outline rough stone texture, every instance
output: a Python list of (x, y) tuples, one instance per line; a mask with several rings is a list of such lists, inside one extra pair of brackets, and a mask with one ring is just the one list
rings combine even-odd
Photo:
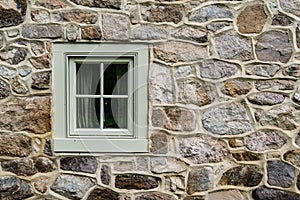
[(281, 90), (292, 90), (294, 89), (295, 81), (291, 80), (279, 79), (273, 79), (269, 80), (262, 80), (256, 81), (255, 85), (256, 89), (261, 90), (276, 90), (274, 91)]
[(62, 26), (59, 24), (42, 24), (38, 25), (34, 24), (27, 24), (23, 26), (22, 33), (23, 37), (35, 39), (44, 38), (51, 38), (49, 39), (61, 38), (62, 36)]
[(180, 191), (184, 191), (186, 187), (185, 186), (185, 177), (183, 176), (177, 176), (169, 175), (171, 176), (166, 176), (165, 178), (165, 182), (166, 188), (172, 192)]
[(55, 180), (55, 181), (51, 187), (51, 189), (55, 192), (73, 200), (77, 200), (82, 199), (85, 194), (91, 187), (95, 185), (94, 181), (91, 179), (87, 177), (78, 176), (62, 174), (58, 176)]
[(147, 190), (152, 189), (158, 187), (160, 179), (155, 177), (145, 175), (137, 174), (120, 174), (116, 176), (115, 181), (115, 187), (121, 189), (128, 189), (143, 190)]
[(156, 104), (173, 103), (173, 94), (174, 96), (173, 81), (171, 75), (171, 70), (166, 66), (157, 63), (153, 63), (155, 64), (152, 64), (152, 70), (150, 79), (151, 91), (150, 96), (153, 103)]
[(135, 167), (133, 162), (131, 161), (119, 161), (121, 162), (116, 162), (113, 164), (113, 168), (115, 171), (122, 172), (130, 171), (134, 171)]
[(213, 5), (205, 7), (193, 11), (189, 17), (189, 21), (199, 22), (200, 23), (208, 21), (215, 19), (223, 18), (232, 19), (233, 17), (233, 15), (231, 11), (225, 8), (219, 6)]
[(134, 199), (137, 200), (175, 200), (177, 199), (173, 196), (172, 195), (159, 192), (149, 192), (145, 193), (136, 195), (138, 196)]
[(205, 78), (214, 79), (218, 79), (235, 75), (238, 71), (238, 66), (235, 64), (217, 60), (206, 60), (199, 64), (199, 69), (201, 77)]
[(240, 166), (230, 169), (224, 173), (220, 181), (220, 184), (223, 185), (228, 185), (241, 186), (252, 187), (257, 185), (261, 182), (263, 175), (261, 170), (258, 166), (252, 165), (243, 165), (245, 166)]
[(90, 7), (105, 8), (121, 9), (120, 8), (121, 4), (121, 0), (109, 0), (103, 1), (87, 0), (70, 0), (73, 2), (79, 5)]
[(45, 54), (45, 46), (43, 42), (34, 42), (30, 43), (31, 50), (34, 54), (36, 56), (40, 56), (44, 54)]
[(40, 23), (46, 23), (50, 22), (50, 13), (48, 11), (44, 10), (32, 10), (31, 15), (31, 17), (32, 21)]
[(9, 156), (24, 157), (29, 155), (32, 151), (32, 145), (31, 147), (32, 142), (31, 138), (23, 134), (13, 134), (1, 133), (0, 136), (0, 155), (3, 156)]
[(152, 157), (150, 161), (151, 165), (151, 171), (154, 173), (179, 173), (186, 170), (186, 166), (185, 163), (177, 159), (173, 158), (156, 157)]
[(118, 200), (120, 199), (120, 195), (116, 192), (110, 189), (106, 188), (97, 188), (93, 190), (88, 197), (87, 200)]
[(30, 63), (37, 69), (45, 69), (50, 68), (50, 56), (48, 55), (44, 56), (38, 57), (33, 57), (29, 59)]
[(270, 61), (286, 63), (288, 62), (292, 54), (292, 49), (291, 42), (289, 38), (287, 33), (279, 31), (269, 31), (260, 35), (255, 46), (255, 51), (258, 59), (264, 61)]
[(274, 105), (282, 103), (285, 99), (284, 95), (276, 93), (270, 92), (258, 92), (260, 93), (255, 93), (248, 96), (248, 100), (252, 103), (260, 105)]
[(300, 65), (298, 64), (293, 64), (283, 69), (283, 74), (287, 76), (292, 76), (298, 78), (300, 77)]
[[(300, 167), (300, 154), (299, 150), (291, 150), (284, 154), (284, 160), (296, 166), (296, 167)], [(296, 144), (299, 146), (298, 144), (300, 143), (296, 141)], [(297, 138), (296, 139), (297, 141)]]
[(298, 24), (296, 30), (296, 39), (297, 47), (300, 48), (300, 24)]
[(251, 45), (250, 40), (236, 36), (230, 33), (225, 33), (215, 38), (215, 48), (220, 58), (227, 59), (233, 59), (237, 60), (246, 61), (252, 59), (253, 55), (252, 56)]
[(200, 196), (196, 195), (198, 196), (188, 196), (183, 199), (184, 200), (205, 200), (205, 196)]
[(224, 142), (218, 139), (214, 139), (210, 137), (206, 136), (202, 136), (204, 137), (194, 137), (182, 139), (179, 141), (178, 150), (181, 155), (185, 158), (187, 158), (191, 162), (195, 164), (210, 163), (216, 163), (224, 161), (228, 154), (228, 151)]
[(231, 103), (223, 105), (219, 105), (213, 108), (209, 109), (204, 112), (202, 120), (203, 126), (206, 130), (214, 134), (221, 135), (234, 135), (244, 133), (248, 131), (252, 130), (251, 122), (246, 110), (245, 106), (241, 103)]
[(1, 80), (0, 81), (0, 100), (7, 98), (10, 94), (10, 89), (9, 85), (5, 82)]
[(194, 41), (200, 43), (204, 43), (208, 41), (208, 37), (206, 32), (199, 29), (195, 29), (191, 27), (184, 27), (175, 32), (176, 33), (171, 34), (172, 37), (179, 39), (185, 40), (189, 40)]
[(226, 27), (230, 26), (230, 23), (226, 22), (213, 22), (207, 25), (207, 29), (213, 32), (219, 31), (220, 30)]
[(298, 200), (300, 199), (300, 195), (296, 193), (293, 193), (281, 190), (275, 189), (271, 189), (264, 187), (261, 187), (257, 188), (253, 191), (252, 196), (254, 199), (255, 200), (272, 200), (276, 199), (281, 200)]
[(97, 40), (101, 39), (102, 36), (100, 31), (94, 27), (90, 26), (91, 27), (85, 27), (81, 29), (81, 35), (82, 39), (93, 40)]
[(47, 139), (45, 142), (44, 150), (43, 153), (49, 156), (52, 156), (53, 154), (52, 148), (51, 145), (51, 140)]
[(255, 75), (265, 77), (272, 77), (278, 72), (280, 68), (279, 65), (273, 64), (256, 64), (252, 65), (249, 65), (246, 69), (246, 73), (250, 75)]
[(169, 42), (163, 43), (159, 43), (154, 46), (154, 57), (163, 61), (172, 63), (183, 62), (195, 61), (196, 60), (202, 59), (207, 56), (206, 47), (191, 44), (182, 42), (171, 41)]
[(48, 189), (49, 182), (49, 178), (47, 177), (43, 177), (43, 176), (38, 178), (34, 181), (33, 185), (34, 183), (34, 188), (41, 193), (45, 193)]
[(272, 130), (264, 129), (255, 132), (251, 134), (245, 138), (245, 144), (248, 149), (254, 151), (255, 151), (276, 150), (281, 148), (287, 141), (287, 139), (282, 135), (285, 135), (281, 132), (277, 130)]
[(41, 90), (48, 89), (50, 88), (50, 84), (51, 72), (39, 72), (32, 75), (32, 77), (33, 83), (32, 81), (31, 88), (34, 89)]
[(0, 66), (0, 76), (3, 78), (8, 80), (9, 79), (15, 76), (16, 73), (14, 69), (11, 69), (4, 66)]
[(125, 16), (126, 15), (112, 14), (103, 14), (103, 35), (105, 40), (127, 40), (129, 37), (129, 23), (130, 25), (129, 17)]
[(146, 25), (142, 25), (132, 30), (132, 34), (131, 38), (133, 39), (142, 40), (154, 40), (167, 39), (168, 35), (168, 32), (166, 28), (160, 26)]
[(272, 185), (273, 186), (277, 186), (285, 188), (287, 188), (291, 186), (294, 180), (295, 174), (295, 168), (292, 166), (288, 164), (278, 160), (274, 160), (272, 161), (268, 161), (267, 164), (267, 168), (268, 184)]
[(212, 187), (212, 179), (213, 171), (211, 167), (202, 167), (204, 168), (197, 169), (193, 169), (193, 170), (189, 172), (187, 183), (187, 192), (188, 194), (192, 194), (198, 192), (206, 191)]
[(62, 158), (60, 161), (60, 163), (61, 169), (71, 171), (79, 172), (92, 173), (92, 174), (96, 172), (98, 165), (96, 158), (91, 156), (82, 156), (78, 157), (70, 157)]
[(298, 127), (299, 117), (300, 117), (299, 113), (295, 107), (291, 105), (287, 104), (284, 105), (280, 106), (279, 106), (269, 110), (260, 120), (260, 124), (264, 126), (269, 125), (277, 126), (278, 127), (285, 130), (293, 130), (297, 128)]
[(148, 162), (149, 159), (146, 157), (142, 156), (138, 156), (136, 159), (136, 166), (137, 170), (142, 171), (148, 171), (149, 167)]
[(172, 22), (176, 24), (180, 22), (182, 19), (183, 15), (183, 11), (181, 7), (180, 6), (168, 5), (154, 5), (154, 4), (150, 6), (143, 6), (141, 7), (141, 11), (142, 19), (149, 22)]
[(194, 104), (199, 106), (203, 106), (211, 103), (214, 99), (214, 91), (211, 85), (209, 85), (204, 82), (197, 79), (187, 79), (183, 80), (177, 81), (178, 89), (179, 87), (178, 97), (178, 101), (181, 103), (190, 104)]
[(247, 6), (239, 15), (237, 18), (237, 22), (238, 30), (242, 33), (248, 34), (251, 33), (257, 33), (261, 32), (266, 22), (267, 18), (267, 16), (264, 10), (264, 5), (259, 3), (255, 3), (257, 4)]
[(4, 200), (8, 200), (25, 199), (33, 196), (34, 194), (33, 190), (30, 184), (18, 178), (10, 176), (5, 176), (0, 178), (0, 198)]
[(109, 169), (110, 168), (106, 165), (102, 165), (100, 173), (100, 178), (102, 183), (106, 185), (109, 185), (110, 181), (110, 174), (111, 176)]
[(260, 160), (260, 156), (261, 158), (260, 154), (256, 154), (251, 152), (245, 151), (242, 152), (232, 153), (233, 158), (237, 160), (238, 161), (256, 161)]
[(300, 17), (300, 13), (299, 9), (300, 5), (300, 1), (298, 0), (279, 0), (281, 8), (285, 11), (289, 13), (291, 13), (299, 17)]
[(276, 14), (273, 18), (272, 23), (272, 25), (274, 25), (287, 26), (291, 24), (292, 22), (292, 21), (288, 16), (281, 13)]
[(233, 97), (237, 97), (237, 96), (246, 94), (252, 89), (252, 85), (251, 82), (243, 80), (235, 79), (227, 81), (226, 81), (222, 89), (222, 92), (228, 95)]
[(73, 24), (72, 24), (68, 26), (67, 25), (66, 32), (66, 36), (69, 41), (73, 41), (77, 40), (77, 39), (79, 36), (79, 27)]
[(208, 200), (222, 200), (220, 199), (225, 200), (246, 200), (244, 196), (243, 196), (239, 190), (225, 190), (223, 191), (219, 191), (211, 193), (208, 194), (207, 199)]
[(23, 48), (11, 48), (7, 50), (9, 51), (1, 52), (0, 53), (0, 59), (5, 61), (9, 63), (9, 64), (16, 65), (25, 60), (25, 59), (27, 55), (27, 51)]
[(88, 24), (94, 24), (97, 22), (98, 18), (98, 17), (97, 13), (92, 12), (83, 10), (75, 9), (77, 10), (59, 11), (55, 12), (53, 15), (55, 22), (72, 22)]
[(23, 0), (19, 1), (7, 0), (6, 1), (0, 4), (0, 28), (5, 27), (16, 26), (22, 23), (24, 20), (26, 14), (27, 6), (27, 2)]
[(63, 1), (59, 0), (39, 0), (35, 2), (35, 5), (44, 7), (49, 9), (53, 9), (66, 8), (67, 6)]
[(43, 134), (51, 130), (50, 119), (50, 97), (33, 97), (31, 98), (19, 98), (9, 102), (9, 103), (0, 106), (0, 112), (2, 117), (0, 119), (0, 128), (5, 130), (18, 131), (27, 131), (39, 134)]
[(155, 154), (166, 154), (168, 151), (168, 138), (166, 133), (162, 131), (160, 132), (155, 132), (151, 134), (150, 139), (150, 152), (154, 153)]
[[(21, 95), (25, 95), (27, 94), (29, 90), (26, 84), (18, 78), (17, 77), (13, 77), (15, 78), (12, 78), (10, 83), (11, 87), (12, 90), (17, 94)], [(1, 97), (1, 96), (0, 94), (0, 99)], [(1, 85), (0, 87), (1, 89)], [(0, 93), (1, 94), (1, 90)]]
[(158, 127), (165, 128), (170, 130), (179, 131), (192, 131), (194, 130), (196, 125), (195, 122), (195, 113), (192, 111), (183, 108), (175, 107), (166, 107), (164, 108), (154, 108), (152, 112), (152, 124), (154, 127)]
[(174, 78), (175, 77), (177, 79), (182, 78), (186, 78), (190, 76), (194, 76), (192, 75), (196, 73), (195, 71), (195, 68), (192, 66), (188, 65), (186, 66), (180, 66), (177, 68), (175, 68)]
[[(18, 73), (21, 77), (25, 77), (31, 73), (32, 71), (31, 67), (24, 65), (26, 66), (22, 66), (18, 69), (19, 73)], [(13, 72), (12, 74), (10, 71), (8, 75), (5, 70), (2, 74), (1, 65), (0, 67), (0, 76), (5, 77), (3, 76), (7, 76), (6, 80), (7, 79), (8, 79), (16, 73)]]

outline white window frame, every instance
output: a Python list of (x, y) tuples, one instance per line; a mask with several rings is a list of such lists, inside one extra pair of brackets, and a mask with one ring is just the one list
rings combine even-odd
[[(61, 152), (100, 152), (148, 152), (148, 80), (149, 54), (148, 45), (144, 44), (119, 44), (99, 43), (95, 44), (69, 43), (54, 43), (53, 46), (53, 97), (53, 114), (54, 152)], [(122, 130), (112, 130), (105, 132), (90, 132), (86, 130), (82, 132), (74, 129), (74, 124), (71, 119), (72, 112), (70, 112), (70, 107), (73, 102), (70, 90), (70, 82), (73, 78), (69, 71), (70, 67), (74, 67), (74, 62), (79, 61), (81, 56), (86, 56), (87, 60), (93, 60), (101, 62), (105, 59), (111, 60), (122, 61), (129, 59), (126, 62), (131, 60), (132, 70), (129, 74), (128, 79), (132, 79), (132, 87), (127, 91), (132, 91), (132, 97), (130, 99), (132, 107), (128, 109), (131, 116), (128, 120), (130, 125), (127, 133)], [(121, 132), (124, 134), (119, 134)]]

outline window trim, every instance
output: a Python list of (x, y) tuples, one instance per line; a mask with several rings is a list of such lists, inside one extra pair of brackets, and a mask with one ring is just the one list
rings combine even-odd
[[(54, 43), (53, 46), (53, 100), (53, 114), (54, 150), (56, 152), (97, 152), (101, 153), (106, 152), (148, 152), (148, 79), (149, 57), (148, 45), (144, 44), (119, 44), (99, 43), (95, 44), (71, 43)], [(104, 136), (100, 137), (96, 136), (73, 136), (71, 137), (67, 135), (67, 124), (68, 126), (67, 115), (68, 107), (67, 90), (68, 79), (67, 72), (67, 67), (69, 63), (70, 57), (75, 57), (77, 56), (85, 56), (92, 57), (99, 56), (116, 58), (121, 57), (132, 57), (134, 60), (133, 68), (134, 84), (134, 96), (133, 113), (135, 121), (133, 126), (134, 132), (134, 136), (129, 138), (125, 138), (122, 136)]]

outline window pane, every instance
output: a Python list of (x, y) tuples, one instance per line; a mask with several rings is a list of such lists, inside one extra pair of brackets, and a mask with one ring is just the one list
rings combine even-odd
[(128, 110), (127, 106), (127, 99), (125, 98), (105, 98), (104, 101), (104, 123), (103, 127), (106, 128), (127, 128), (127, 114)]
[(79, 94), (99, 95), (100, 93), (100, 64), (76, 63), (76, 93)]
[(104, 94), (107, 95), (113, 95), (111, 94), (118, 95), (127, 95), (128, 81), (127, 73), (128, 71), (128, 64), (105, 64), (104, 79)]
[(100, 128), (100, 99), (88, 98), (77, 98), (76, 101), (76, 106), (77, 114), (76, 112), (77, 122), (76, 127), (79, 128)]

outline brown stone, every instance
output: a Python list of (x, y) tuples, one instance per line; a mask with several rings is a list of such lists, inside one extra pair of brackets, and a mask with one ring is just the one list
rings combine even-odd
[(138, 194), (135, 199), (136, 200), (175, 200), (178, 199), (173, 196), (172, 195), (160, 192), (146, 192), (148, 193)]
[(35, 5), (44, 7), (49, 9), (53, 9), (66, 8), (67, 5), (63, 2), (60, 0), (39, 0), (35, 2)]
[(298, 78), (300, 77), (300, 65), (298, 64), (293, 64), (283, 69), (283, 74), (287, 76), (292, 76)]
[(241, 193), (239, 190), (220, 190), (222, 191), (218, 191), (210, 193), (209, 193), (207, 197), (208, 197), (207, 200), (246, 200), (246, 199)]
[(43, 97), (19, 98), (18, 98), (0, 106), (0, 111), (1, 115), (0, 122), (0, 128), (5, 130), (16, 131), (27, 131), (39, 134), (43, 134), (48, 132), (51, 130), (50, 115), (50, 97)]
[(49, 182), (50, 182), (48, 177), (42, 177), (44, 176), (40, 177), (33, 181), (34, 188), (38, 191), (42, 193), (46, 193), (46, 192), (48, 189)]
[(3, 99), (7, 98), (10, 94), (10, 89), (8, 84), (2, 80), (0, 80), (0, 100)]
[(189, 194), (193, 194), (197, 192), (201, 192), (206, 191), (212, 188), (213, 171), (211, 167), (204, 167), (200, 169), (194, 169), (189, 173), (187, 183), (187, 193)]
[(238, 161), (256, 161), (260, 160), (260, 156), (261, 158), (260, 154), (258, 154), (246, 151), (242, 151), (244, 152), (240, 152), (232, 153), (232, 155), (234, 158), (235, 159)]
[(121, 189), (130, 189), (143, 190), (147, 190), (152, 189), (158, 187), (160, 179), (159, 178), (145, 175), (137, 174), (120, 174), (116, 176), (115, 181), (115, 187)]
[(33, 57), (29, 59), (29, 60), (33, 66), (37, 69), (45, 69), (50, 68), (50, 59), (49, 55), (45, 55), (47, 56), (37, 57)]
[[(19, 78), (15, 77), (13, 78), (12, 78), (10, 83), (12, 90), (16, 93), (20, 95), (24, 95), (28, 93), (29, 90), (25, 82), (20, 80)], [(1, 87), (1, 82), (0, 84), (0, 89)], [(0, 99), (1, 97), (1, 96), (0, 94)], [(0, 93), (1, 94), (1, 90)]]
[(296, 30), (296, 39), (297, 47), (300, 48), (300, 24), (298, 24)]
[(246, 94), (252, 89), (252, 85), (251, 82), (247, 81), (240, 80), (236, 79), (232, 80), (230, 80), (226, 82), (225, 83), (223, 89), (222, 87), (222, 92), (233, 97), (237, 97), (237, 96)]
[(50, 84), (51, 72), (39, 72), (32, 75), (32, 77), (33, 83), (32, 81), (31, 87), (32, 89), (36, 89), (41, 90), (48, 89), (50, 88)]
[(16, 26), (22, 23), (24, 20), (26, 14), (27, 6), (27, 1), (25, 0), (15, 1), (11, 0), (7, 0), (7, 4), (6, 5), (4, 1), (0, 6), (0, 28), (5, 27)]
[(168, 138), (167, 133), (166, 133), (162, 131), (160, 132), (155, 132), (151, 134), (150, 139), (150, 152), (157, 154), (166, 154), (168, 151)]
[[(284, 157), (284, 160), (296, 166), (296, 167), (300, 167), (300, 151), (298, 150), (293, 150), (286, 152), (283, 157)], [(297, 142), (296, 143), (299, 147), (298, 143), (299, 145), (299, 141)], [(299, 140), (299, 138), (297, 139)]]
[(288, 33), (279, 31), (272, 30), (272, 31), (265, 32), (259, 36), (255, 47), (255, 51), (258, 59), (264, 61), (271, 61), (275, 62), (278, 61), (283, 63), (287, 63), (289, 60), (292, 54), (292, 47), (291, 42), (289, 38)]
[(261, 32), (264, 26), (267, 19), (267, 16), (264, 10), (264, 5), (259, 3), (252, 5), (248, 6), (241, 12), (237, 18), (237, 25), (240, 32), (243, 33), (247, 34), (252, 33), (257, 33)]
[(101, 34), (95, 27), (89, 26), (91, 27), (85, 27), (81, 29), (82, 34), (81, 35), (82, 39), (93, 40), (100, 40), (101, 38)]
[(182, 7), (178, 6), (170, 5), (153, 5), (147, 7), (142, 5), (141, 12), (143, 20), (151, 22), (172, 22), (176, 24), (182, 21), (183, 15), (183, 11)]
[(37, 10), (32, 10), (31, 13), (31, 17), (32, 21), (42, 23), (49, 23), (50, 21), (50, 13), (48, 11), (39, 9)]
[(9, 63), (9, 64), (16, 65), (25, 60), (27, 53), (26, 49), (22, 48), (8, 48), (7, 50), (0, 53), (0, 59), (5, 61)]
[(0, 155), (3, 156), (10, 156), (23, 157), (27, 156), (32, 152), (32, 148), (31, 144), (32, 142), (31, 138), (23, 134), (11, 134), (1, 133), (0, 136)]
[(116, 192), (110, 189), (106, 188), (97, 188), (93, 190), (88, 197), (87, 200), (119, 200), (120, 198), (120, 197), (119, 193)]
[(273, 17), (272, 24), (273, 25), (287, 26), (291, 24), (292, 22), (292, 21), (288, 16), (281, 13), (278, 14)]
[(262, 80), (256, 81), (255, 85), (256, 89), (261, 90), (276, 90), (274, 91), (281, 90), (293, 90), (295, 85), (295, 81), (294, 80), (280, 79), (273, 79), (269, 80)]
[(77, 4), (80, 5), (90, 7), (107, 8), (120, 9), (121, 4), (121, 0), (104, 0), (106, 1), (100, 0), (102, 1), (94, 0), (71, 0), (72, 2)]
[(97, 13), (83, 10), (77, 9), (73, 10), (63, 11), (58, 11), (54, 13), (54, 18), (55, 22), (74, 22), (88, 24), (94, 24), (98, 21), (98, 17)]

